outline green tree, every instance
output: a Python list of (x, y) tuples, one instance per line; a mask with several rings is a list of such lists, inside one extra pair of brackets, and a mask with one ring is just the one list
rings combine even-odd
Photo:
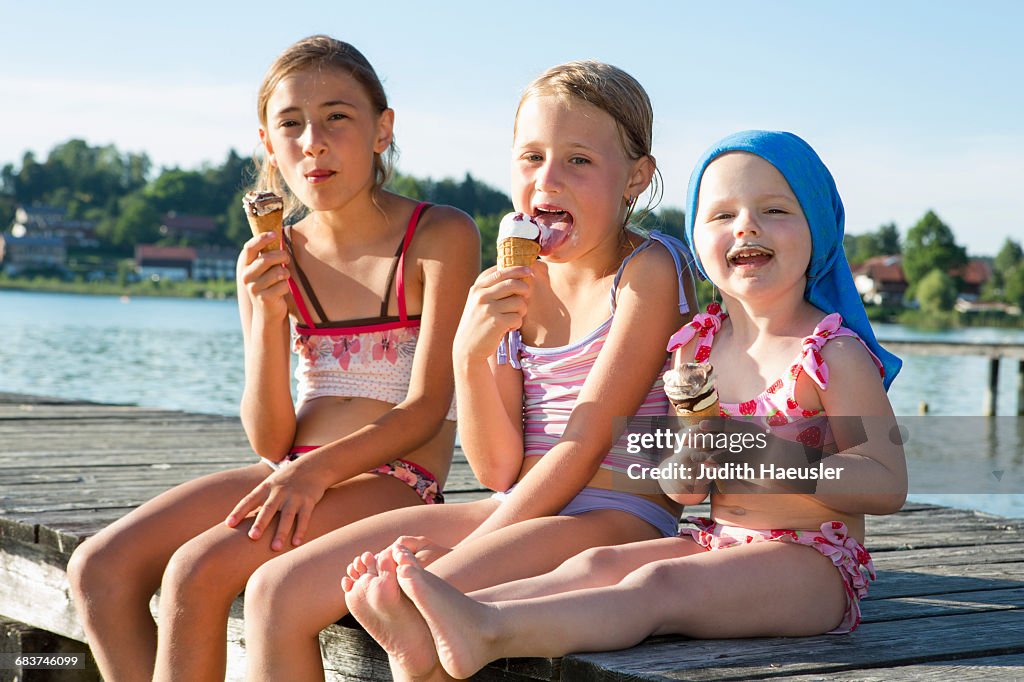
[(386, 189), (418, 201), (426, 200), (427, 194), (422, 182), (414, 177), (396, 172), (388, 184)]
[(676, 237), (680, 239), (684, 239), (685, 231), (685, 214), (683, 210), (672, 207), (665, 207), (655, 212), (652, 217), (655, 228), (665, 233)]
[(234, 198), (225, 211), (222, 217), (226, 242), (239, 247), (252, 236), (247, 219), (242, 208), (242, 201), (245, 191), (241, 190), (234, 194)]
[(994, 272), (1004, 276), (1021, 264), (1024, 259), (1024, 251), (1020, 244), (1011, 239), (1007, 238), (993, 261), (993, 266)]
[(931, 313), (945, 312), (952, 309), (957, 297), (957, 288), (954, 279), (938, 268), (933, 268), (919, 282), (916, 291), (916, 298), (922, 310)]
[(129, 249), (137, 244), (152, 242), (159, 238), (160, 213), (143, 192), (137, 192), (122, 199), (119, 203), (119, 211), (117, 217), (98, 225), (97, 231), (102, 231), (102, 236), (113, 245), (122, 249)]
[(878, 253), (874, 255), (892, 255), (901, 253), (901, 240), (899, 231), (895, 224), (891, 222), (882, 225), (875, 234), (875, 247)]
[(1024, 261), (1005, 274), (1004, 294), (1003, 299), (1006, 302), (1024, 309)]
[(901, 250), (899, 231), (894, 223), (883, 224), (877, 231), (860, 235), (846, 234), (844, 238), (844, 250), (851, 265), (857, 265), (877, 256), (898, 254)]
[(496, 244), (499, 225), (503, 214), (491, 214), (489, 215), (479, 215), (474, 218), (480, 232), (481, 238), (481, 263), (483, 270), (496, 264)]
[(916, 287), (931, 270), (937, 269), (946, 274), (966, 264), (967, 260), (966, 249), (956, 244), (952, 231), (933, 211), (929, 210), (918, 223), (908, 230), (904, 247), (902, 264), (906, 278), (913, 291)]

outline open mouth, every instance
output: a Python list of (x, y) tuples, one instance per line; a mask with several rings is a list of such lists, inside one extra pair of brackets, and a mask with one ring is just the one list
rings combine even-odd
[(541, 255), (547, 255), (563, 243), (568, 236), (574, 222), (573, 216), (568, 212), (557, 207), (549, 206), (545, 207), (536, 207), (533, 217), (540, 228)]
[(757, 267), (765, 265), (773, 258), (774, 254), (772, 250), (759, 245), (745, 245), (730, 250), (727, 255), (727, 259), (730, 264), (736, 267)]

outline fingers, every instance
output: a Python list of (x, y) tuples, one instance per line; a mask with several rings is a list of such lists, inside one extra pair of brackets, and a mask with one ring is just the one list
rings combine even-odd
[(300, 509), (296, 517), (295, 530), (292, 536), (292, 546), (296, 547), (303, 543), (310, 521), (312, 512), (312, 508), (304, 504)]
[(234, 528), (253, 511), (260, 507), (261, 501), (261, 494), (257, 488), (244, 497), (231, 511), (225, 521), (225, 524), (229, 527)]
[(478, 278), (471, 289), (471, 293), (475, 293), (481, 297), (500, 298), (511, 295), (522, 295), (528, 297), (532, 290), (533, 270), (527, 267), (518, 266), (504, 270), (490, 269), (483, 272)]
[(258, 540), (263, 534), (278, 511), (278, 503), (269, 497), (260, 507), (253, 523), (249, 530), (248, 535), (252, 540)]
[[(308, 528), (313, 506), (299, 499), (290, 499), (279, 507), (277, 528), (274, 537), (271, 542), (271, 551), (281, 551), (289, 540), (289, 533), (291, 536), (290, 544), (294, 547), (298, 546), (303, 542), (305, 534)], [(267, 506), (271, 504), (273, 496), (268, 501)]]
[(276, 252), (281, 253), (280, 249), (276, 248), (279, 243), (279, 239), (277, 235), (273, 233), (262, 233), (246, 241), (242, 248), (243, 256), (243, 263), (246, 265), (253, 263), (261, 254), (262, 249), (273, 246), (275, 249), (269, 249), (264, 255), (269, 255)]

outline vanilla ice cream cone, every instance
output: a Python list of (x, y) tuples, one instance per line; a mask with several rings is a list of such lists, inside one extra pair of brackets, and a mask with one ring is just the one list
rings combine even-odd
[[(248, 192), (243, 198), (243, 204), (250, 228), (254, 236), (273, 231), (280, 239), (283, 227), (283, 201), (281, 197), (271, 192)], [(263, 252), (278, 248), (278, 244), (274, 243), (261, 248)]]
[(499, 269), (505, 269), (517, 266), (531, 266), (538, 258), (540, 251), (540, 244), (536, 241), (528, 239), (515, 237), (509, 237), (499, 242), (497, 246), (497, 264)]
[(499, 269), (505, 269), (516, 266), (531, 266), (536, 260), (541, 250), (540, 239), (540, 227), (533, 219), (521, 213), (510, 213), (505, 216), (500, 223), (497, 243), (497, 265)]

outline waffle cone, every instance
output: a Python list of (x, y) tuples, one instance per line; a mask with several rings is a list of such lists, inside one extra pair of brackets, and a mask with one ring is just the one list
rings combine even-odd
[(540, 244), (534, 240), (517, 237), (509, 237), (499, 242), (497, 246), (497, 264), (499, 269), (505, 269), (516, 266), (531, 266), (536, 260), (540, 252)]
[[(279, 210), (275, 210), (265, 215), (255, 215), (247, 211), (246, 214), (253, 237), (268, 232), (276, 233), (279, 237), (282, 231), (283, 211)], [(266, 252), (278, 248), (278, 244), (274, 243), (262, 248), (260, 252)]]
[(676, 416), (688, 418), (697, 418), (720, 417), (720, 402), (717, 400), (703, 410), (691, 411), (673, 404)]

